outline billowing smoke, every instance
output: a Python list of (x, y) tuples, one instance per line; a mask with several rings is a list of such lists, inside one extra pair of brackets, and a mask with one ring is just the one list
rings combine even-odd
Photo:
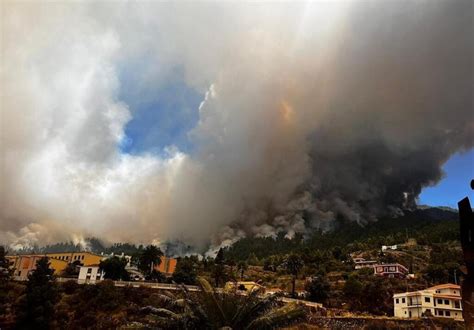
[[(202, 246), (210, 242), (227, 244), (244, 235), (272, 235), (281, 230), (290, 236), (316, 228), (329, 228), (337, 215), (364, 224), (414, 205), (422, 188), (441, 180), (443, 163), (454, 153), (468, 150), (474, 146), (473, 71), (473, 1), (391, 1), (387, 0), (262, 4), (181, 3), (69, 4), (2, 2), (1, 125), (0, 240), (16, 247), (82, 237), (92, 235), (111, 241), (151, 242), (172, 239)], [(125, 153), (119, 148), (125, 139), (124, 129), (135, 111), (119, 97), (125, 82), (122, 72), (133, 72), (137, 80), (128, 86), (130, 95), (146, 100), (177, 71), (182, 72), (187, 86), (203, 95), (195, 127), (187, 133), (193, 146), (189, 152), (172, 145), (157, 153)]]

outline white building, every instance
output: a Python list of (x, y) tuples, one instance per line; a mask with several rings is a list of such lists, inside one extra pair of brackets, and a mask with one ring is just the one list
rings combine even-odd
[(442, 284), (424, 290), (394, 294), (394, 316), (402, 318), (418, 318), (424, 316), (430, 316), (448, 318), (459, 320), (463, 320), (462, 313), (462, 301), (459, 285), (451, 284)]
[(396, 250), (398, 249), (398, 245), (393, 245), (389, 246), (383, 245), (382, 244), (381, 251), (384, 252), (388, 250)]
[(99, 270), (99, 266), (97, 265), (92, 265), (88, 266), (81, 266), (78, 278), (78, 283), (94, 283), (97, 281), (99, 281), (104, 279), (104, 273)]
[(358, 258), (353, 258), (354, 266), (355, 269), (369, 268), (373, 268), (376, 263), (377, 265), (377, 261), (375, 260), (367, 260), (361, 257), (356, 257)]

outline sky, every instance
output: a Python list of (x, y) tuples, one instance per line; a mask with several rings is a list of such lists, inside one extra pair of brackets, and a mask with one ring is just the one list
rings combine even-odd
[(424, 188), (419, 198), (420, 198), (419, 203), (421, 204), (435, 206), (448, 206), (453, 208), (457, 208), (457, 202), (467, 196), (472, 200), (474, 200), (474, 193), (470, 188), (470, 183), (474, 178), (474, 150), (470, 150), (470, 151), (453, 155), (446, 163), (443, 167), (445, 174), (444, 178), (434, 186)]
[(99, 237), (108, 242), (158, 243), (175, 239), (200, 248), (229, 244), (241, 237), (306, 234), (316, 229), (330, 230), (339, 216), (365, 226), (384, 216), (394, 217), (419, 204), (455, 206), (457, 200), (469, 193), (469, 179), (473, 176), (474, 118), (472, 91), (473, 32), (472, 0), (406, 1), (347, 1), (268, 2), (209, 2), (2, 2), (0, 81), (1, 85), (0, 148), (0, 241), (15, 248), (66, 240), (84, 243), (84, 237)]

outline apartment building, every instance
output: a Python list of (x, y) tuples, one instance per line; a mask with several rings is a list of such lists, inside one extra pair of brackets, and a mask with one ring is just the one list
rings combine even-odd
[[(45, 255), (20, 255), (16, 256), (6, 256), (7, 260), (9, 260), (11, 264), (11, 268), (14, 270), (12, 275), (20, 280), (24, 280), (27, 278), (31, 271), (35, 270), (37, 261), (43, 258), (48, 256)], [(58, 275), (68, 266), (68, 262), (61, 260), (53, 259), (49, 259), (50, 264), (50, 268), (54, 270), (54, 275)]]
[(5, 256), (10, 261), (13, 272), (13, 276), (19, 279), (26, 279), (31, 271), (36, 270), (36, 262), (42, 258), (47, 257), (50, 263), (50, 268), (54, 270), (54, 275), (59, 276), (69, 263), (77, 262), (78, 263), (85, 266), (98, 264), (103, 258), (102, 256), (89, 252), (69, 252), (65, 253), (48, 253), (42, 254), (20, 255)]
[(394, 316), (402, 318), (417, 318), (425, 316), (430, 316), (448, 318), (459, 320), (463, 320), (462, 311), (462, 299), (459, 285), (451, 284), (444, 284), (428, 288), (424, 290), (394, 294)]
[(367, 259), (360, 257), (356, 257), (358, 258), (353, 258), (354, 265), (354, 269), (359, 270), (357, 269), (368, 268), (373, 268), (377, 263), (377, 261), (375, 260), (365, 260)]
[(374, 268), (374, 274), (379, 276), (383, 276), (391, 278), (406, 278), (408, 275), (409, 271), (406, 267), (402, 265), (397, 263), (392, 263), (394, 264), (377, 264), (373, 266)]

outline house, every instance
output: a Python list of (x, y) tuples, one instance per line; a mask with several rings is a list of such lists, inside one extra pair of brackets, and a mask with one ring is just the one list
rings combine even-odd
[(104, 274), (100, 269), (98, 263), (97, 265), (81, 266), (80, 269), (78, 279), (78, 283), (82, 284), (83, 283), (96, 283), (96, 281), (99, 281), (104, 279)]
[(400, 264), (396, 263), (392, 263), (390, 264), (378, 264), (374, 265), (374, 274), (378, 276), (383, 276), (391, 278), (406, 278), (408, 275), (408, 269), (404, 266)]
[(382, 245), (381, 250), (383, 252), (387, 251), (388, 250), (396, 250), (398, 249), (398, 245), (389, 245), (391, 246)]
[(376, 263), (377, 265), (377, 261), (375, 260), (366, 260), (365, 258), (359, 257), (357, 258), (353, 258), (354, 266), (355, 269), (369, 268), (373, 268)]
[(460, 292), (460, 286), (453, 284), (442, 284), (424, 290), (394, 294), (394, 316), (402, 318), (417, 318), (425, 316), (431, 316), (456, 319), (457, 320), (463, 320), (462, 311), (462, 300)]

